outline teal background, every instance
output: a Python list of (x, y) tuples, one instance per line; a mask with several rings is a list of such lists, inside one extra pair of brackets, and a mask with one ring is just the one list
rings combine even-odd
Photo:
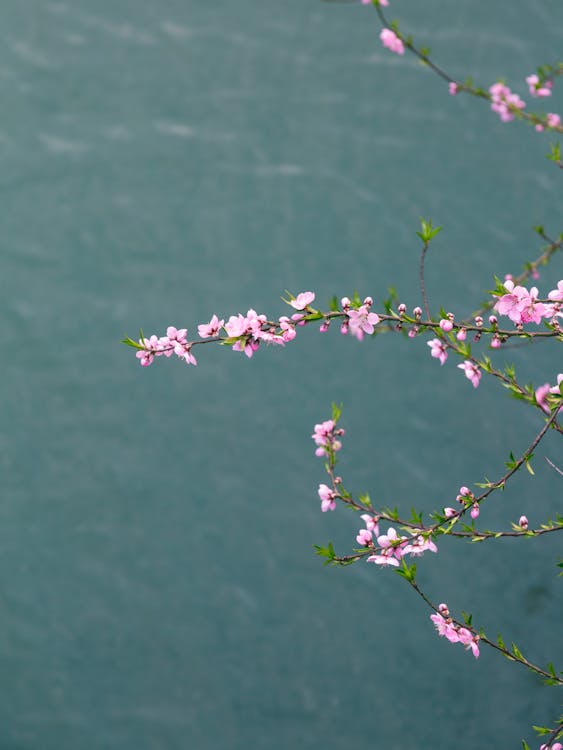
[[(332, 294), (372, 294), (378, 306), (392, 284), (410, 308), (418, 303), (418, 216), (445, 225), (428, 258), (427, 287), (434, 310), (441, 304), (462, 317), (475, 308), (495, 275), (516, 271), (542, 247), (531, 226), (561, 231), (560, 171), (544, 159), (550, 138), (516, 123), (504, 125), (480, 101), (448, 96), (445, 85), (410, 58), (401, 59), (380, 47), (376, 14), (369, 8), (301, 0), (203, 3), (192, 0), (1, 0), (0, 9), (1, 380), (0, 458), (4, 485), (0, 507), (0, 750), (214, 748), (275, 750), (352, 748), (518, 747), (532, 724), (549, 724), (558, 714), (557, 696), (525, 671), (483, 648), (480, 660), (436, 637), (424, 606), (392, 572), (362, 564), (342, 570), (322, 567), (311, 546), (332, 539), (343, 552), (352, 545), (359, 521), (342, 509), (321, 516), (316, 488), (325, 478), (310, 437), (314, 423), (329, 418), (331, 401), (343, 402), (346, 433), (339, 469), (351, 491), (369, 491), (375, 503), (427, 510), (451, 504), (460, 486), (500, 475), (509, 450), (520, 453), (542, 426), (540, 415), (507, 398), (493, 381), (474, 391), (451, 360), (441, 369), (424, 343), (387, 335), (363, 342), (307, 328), (289, 347), (260, 350), (252, 360), (217, 347), (199, 347), (197, 369), (168, 359), (144, 370), (119, 340), (125, 335), (164, 333), (166, 325), (189, 326), (252, 308), (272, 316), (286, 313), (280, 294), (314, 288), (321, 303)], [(421, 585), (433, 599), (467, 611), (491, 634), (515, 641), (533, 661), (559, 660), (562, 607), (554, 563), (562, 548), (553, 534), (543, 539), (468, 546), (447, 540), (418, 566)], [(563, 17), (558, 0), (507, 3), (392, 0), (390, 12), (451, 74), (487, 85), (501, 76), (525, 95), (524, 77), (559, 54)], [(536, 453), (534, 478), (523, 474), (482, 509), (483, 527), (506, 527), (525, 512), (534, 527), (560, 509), (561, 479), (542, 458), (561, 463), (561, 443), (551, 434)], [(552, 345), (507, 351), (524, 381), (553, 382), (561, 365)], [(544, 293), (563, 275), (560, 257), (539, 280)], [(547, 109), (562, 111), (557, 90)]]

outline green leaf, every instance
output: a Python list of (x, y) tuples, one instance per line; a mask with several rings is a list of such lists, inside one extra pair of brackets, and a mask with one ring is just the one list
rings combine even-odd
[(520, 659), (524, 659), (523, 658), (522, 654), (519, 649), (513, 641), (512, 643), (512, 652), (514, 655), (515, 656)]
[(128, 337), (124, 338), (126, 339), (121, 340), (120, 344), (121, 343), (127, 345), (136, 349), (142, 350), (145, 348), (144, 347), (135, 341)]
[(336, 403), (332, 403), (332, 419), (336, 424), (339, 420), (342, 412), (343, 406), (342, 404), (338, 405)]
[(420, 219), (421, 225), (421, 231), (416, 233), (419, 238), (426, 244), (427, 244), (442, 230), (442, 226), (436, 227), (432, 227), (432, 220), (430, 219), (427, 221), (421, 217)]

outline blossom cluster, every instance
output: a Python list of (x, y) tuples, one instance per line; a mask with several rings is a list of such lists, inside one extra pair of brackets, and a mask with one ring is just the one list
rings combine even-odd
[(430, 616), (440, 636), (444, 637), (452, 643), (460, 643), (472, 651), (475, 658), (479, 658), (479, 636), (474, 634), (467, 628), (458, 625), (451, 619), (447, 605), (443, 603), (438, 606), (438, 611)]
[(529, 290), (522, 286), (516, 285), (510, 278), (504, 281), (505, 294), (499, 297), (494, 306), (495, 311), (502, 315), (506, 316), (517, 325), (532, 323), (539, 324), (543, 318), (563, 317), (560, 304), (563, 300), (563, 279), (558, 282), (557, 288), (548, 293), (548, 299), (553, 301), (553, 304), (538, 301), (538, 287), (533, 287)]
[(514, 109), (522, 109), (526, 107), (525, 102), (516, 94), (512, 92), (508, 86), (500, 82), (497, 82), (488, 88), (491, 96), (491, 109), (499, 115), (500, 119), (504, 122), (512, 121), (515, 118)]
[(342, 446), (341, 440), (337, 439), (345, 434), (343, 428), (337, 428), (335, 420), (331, 419), (318, 424), (314, 425), (314, 432), (311, 436), (317, 447), (314, 454), (320, 457), (327, 455), (332, 456), (336, 452), (340, 450)]

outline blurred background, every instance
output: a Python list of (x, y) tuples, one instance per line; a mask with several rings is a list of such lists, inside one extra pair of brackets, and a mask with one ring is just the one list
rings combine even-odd
[[(548, 724), (558, 715), (557, 693), (485, 647), (479, 660), (435, 635), (427, 608), (392, 572), (362, 563), (347, 569), (324, 568), (311, 546), (332, 540), (342, 553), (353, 546), (360, 520), (343, 509), (322, 515), (316, 487), (326, 478), (310, 437), (314, 423), (329, 418), (331, 401), (343, 402), (346, 434), (339, 469), (350, 491), (369, 491), (375, 504), (428, 511), (454, 502), (459, 486), (502, 475), (508, 452), (521, 453), (542, 426), (541, 415), (509, 399), (493, 381), (474, 390), (451, 358), (441, 369), (425, 342), (384, 335), (364, 342), (308, 328), (287, 348), (262, 348), (252, 360), (218, 347), (199, 347), (197, 368), (165, 359), (144, 370), (120, 338), (185, 326), (194, 336), (197, 324), (253, 308), (272, 317), (287, 313), (281, 294), (313, 289), (322, 307), (331, 295), (372, 294), (379, 309), (390, 285), (410, 308), (418, 304), (419, 216), (445, 226), (428, 254), (427, 288), (434, 311), (441, 304), (461, 318), (477, 307), (495, 274), (514, 273), (543, 246), (531, 227), (541, 223), (552, 236), (562, 230), (558, 169), (545, 159), (550, 138), (518, 123), (502, 124), (481, 101), (449, 96), (446, 85), (408, 56), (402, 59), (381, 47), (376, 13), (369, 7), (304, 0), (205, 3), (194, 0), (2, 0), (0, 38), (1, 341), (0, 666), (0, 749), (13, 750), (200, 748), (338, 750), (368, 743), (388, 750), (434, 747), (518, 747), (532, 724)], [(554, 534), (540, 539), (467, 546), (448, 539), (419, 565), (420, 584), (431, 598), (474, 613), (475, 623), (516, 642), (532, 661), (557, 663), (562, 610), (555, 563), (561, 548)], [(487, 86), (501, 76), (528, 100), (524, 77), (560, 53), (563, 16), (559, 0), (502, 3), (393, 0), (389, 11), (451, 74)], [(524, 512), (535, 527), (560, 509), (562, 480), (543, 458), (561, 463), (561, 443), (551, 434), (536, 452), (535, 478), (523, 473), (481, 510), (482, 528), (506, 528)], [(561, 366), (552, 345), (501, 352), (516, 365), (522, 381), (553, 382)], [(544, 295), (563, 274), (558, 257), (537, 283)], [(546, 111), (562, 111), (558, 87)]]

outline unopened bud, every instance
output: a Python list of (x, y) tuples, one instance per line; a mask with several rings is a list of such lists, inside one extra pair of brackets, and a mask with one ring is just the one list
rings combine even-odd
[(519, 525), (523, 530), (527, 530), (528, 528), (528, 520), (526, 516), (522, 515), (519, 520)]
[(400, 303), (397, 308), (398, 312), (400, 315), (404, 315), (406, 312), (406, 304), (402, 303)]

